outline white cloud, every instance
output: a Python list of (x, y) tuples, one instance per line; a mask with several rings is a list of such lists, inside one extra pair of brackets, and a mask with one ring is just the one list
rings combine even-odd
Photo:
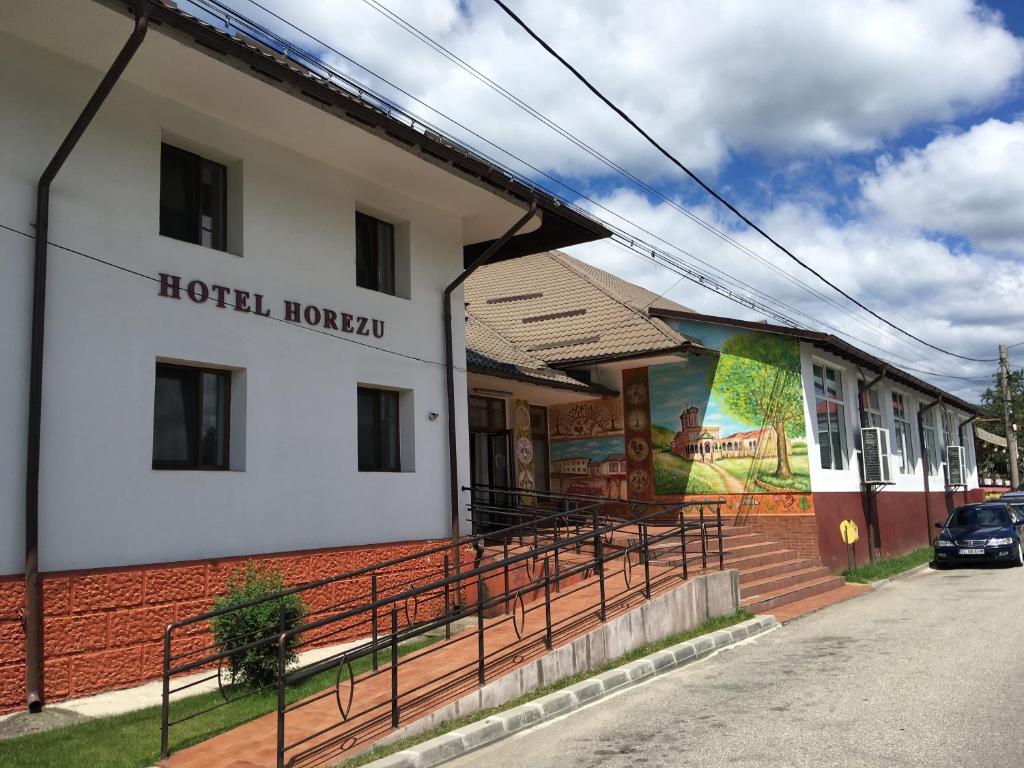
[[(1006, 92), (1024, 66), (1022, 44), (1002, 27), (1000, 18), (967, 0), (836, 0), (826, 3), (784, 0), (768, 3), (731, 0), (557, 3), (523, 0), (514, 9), (613, 99), (696, 169), (715, 169), (733, 152), (828, 153), (871, 149), (915, 123), (946, 120), (986, 105)], [(601, 166), (362, 3), (278, 2), (277, 7), (290, 19), (445, 112), (542, 167), (582, 178)], [(637, 171), (667, 173), (668, 165), (490, 2), (458, 3), (454, 0), (388, 0), (385, 4), (548, 116), (617, 161)]]
[(991, 118), (963, 133), (938, 137), (922, 149), (907, 149), (896, 159), (887, 156), (878, 161), (877, 174), (862, 180), (862, 191), (867, 204), (880, 216), (916, 229), (968, 237), (977, 247), (1024, 255), (1024, 177), (1019, 170), (1024, 167), (1024, 122), (1007, 123)]
[[(994, 358), (997, 344), (1024, 340), (1024, 308), (1019, 299), (1024, 291), (1024, 276), (1011, 259), (987, 252), (959, 253), (932, 239), (900, 229), (886, 229), (873, 220), (857, 220), (836, 224), (811, 205), (784, 204), (755, 214), (755, 219), (799, 256), (883, 316), (930, 342), (971, 357)], [(654, 205), (631, 192), (619, 191), (599, 201), (711, 263), (730, 276), (755, 286), (793, 308), (785, 313), (803, 312), (810, 317), (794, 317), (804, 327), (831, 332), (830, 325), (841, 329), (851, 343), (868, 352), (907, 366), (963, 376), (989, 376), (994, 365), (961, 361), (934, 352), (899, 335), (851, 305), (755, 235), (717, 220), (719, 226), (785, 273), (850, 308), (860, 321), (818, 298), (790, 280), (687, 221), (667, 205)], [(571, 249), (574, 255), (659, 293), (670, 287), (678, 276), (605, 241)], [(765, 317), (684, 280), (666, 294), (671, 299), (705, 313), (759, 319)], [(970, 398), (985, 386), (934, 377), (934, 383)], [(701, 210), (702, 216), (713, 217), (712, 212)]]

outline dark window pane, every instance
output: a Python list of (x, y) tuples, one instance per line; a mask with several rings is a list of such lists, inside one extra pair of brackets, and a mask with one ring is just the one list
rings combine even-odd
[(398, 393), (367, 388), (357, 388), (357, 415), (358, 425), (357, 432), (359, 471), (400, 471), (399, 412), (399, 402)]
[(223, 371), (212, 371), (175, 365), (157, 364), (155, 393), (153, 465), (154, 469), (228, 469), (229, 450), (228, 415), (230, 391), (230, 374)]
[(192, 243), (198, 242), (198, 157), (164, 144), (161, 153), (160, 230), (159, 234)]
[(375, 390), (359, 388), (357, 399), (358, 421), (358, 458), (360, 471), (374, 471), (377, 467), (377, 462), (380, 450), (379, 435), (377, 427), (378, 401)]
[(356, 273), (358, 286), (391, 294), (395, 294), (394, 225), (362, 213), (356, 212)]
[(202, 376), (202, 452), (201, 463), (206, 466), (215, 467), (226, 467), (227, 463), (226, 449), (227, 441), (227, 375), (222, 373), (204, 372)]
[(394, 392), (383, 392), (379, 393), (381, 406), (380, 413), (381, 445), (381, 470), (398, 471), (400, 462), (399, 457), (399, 435), (398, 394)]
[(378, 290), (391, 295), (395, 295), (395, 269), (394, 246), (394, 226), (387, 222), (377, 221), (377, 246), (376, 250), (378, 263)]
[(195, 427), (197, 412), (197, 391), (195, 371), (158, 365), (155, 392), (153, 461), (154, 465), (189, 467), (196, 463)]
[(220, 250), (226, 250), (226, 202), (227, 190), (226, 167), (164, 143), (161, 148), (160, 227), (161, 235)]

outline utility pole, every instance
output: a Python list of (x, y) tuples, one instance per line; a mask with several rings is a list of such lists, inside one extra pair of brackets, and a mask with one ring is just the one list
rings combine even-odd
[(1007, 444), (1009, 455), (1009, 462), (1011, 489), (1017, 490), (1020, 483), (1018, 467), (1018, 453), (1015, 427), (1011, 411), (1011, 400), (1009, 380), (1008, 353), (1006, 345), (999, 345), (1000, 383), (1002, 396)]

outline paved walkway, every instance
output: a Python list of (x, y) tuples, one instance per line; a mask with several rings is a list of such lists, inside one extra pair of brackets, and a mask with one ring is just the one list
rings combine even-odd
[[(391, 732), (391, 665), (355, 678), (347, 722), (338, 711), (349, 703), (349, 687), (343, 683), (340, 690), (331, 689), (311, 698), (286, 716), (286, 743), (294, 744), (301, 739), (310, 739), (286, 753), (289, 765), (307, 767), (331, 764), (363, 749)], [(478, 688), (478, 634), (470, 630), (401, 658), (397, 671), (401, 705), (401, 725), (406, 725)], [(256, 768), (276, 766), (277, 721), (275, 712), (175, 754), (161, 764), (171, 768)], [(545, 654), (545, 624), (544, 601), (527, 603), (515, 622), (510, 614), (486, 620), (484, 636), (487, 680), (493, 680)], [(561, 594), (552, 594), (553, 646), (562, 646), (598, 624), (599, 585), (594, 578), (563, 588)], [(630, 575), (617, 570), (606, 577), (609, 615), (621, 614), (642, 603), (643, 569), (635, 564)], [(655, 595), (669, 590), (681, 584), (677, 571), (651, 567)], [(516, 621), (522, 629), (522, 640), (517, 636)], [(629, 575), (631, 586), (627, 587), (625, 576)]]
[(686, 768), (918, 768), (922, 766), (1016, 768), (1022, 764), (1021, 705), (1024, 695), (1024, 677), (1021, 673), (1021, 639), (1024, 635), (1024, 569), (980, 568), (949, 571), (926, 571), (886, 584), (864, 596), (814, 614), (679, 671), (674, 672), (450, 763), (450, 768), (566, 768)]

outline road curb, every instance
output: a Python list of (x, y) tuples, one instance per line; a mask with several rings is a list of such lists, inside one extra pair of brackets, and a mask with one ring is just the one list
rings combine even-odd
[(932, 562), (928, 562), (912, 569), (896, 575), (874, 582), (869, 582), (868, 585), (871, 589), (876, 589), (891, 582), (903, 579), (931, 569)]
[(671, 646), (508, 710), (501, 712), (367, 764), (364, 768), (430, 768), (587, 705), (653, 677), (688, 665), (709, 655), (716, 650), (726, 647), (780, 625), (773, 616), (765, 615)]

